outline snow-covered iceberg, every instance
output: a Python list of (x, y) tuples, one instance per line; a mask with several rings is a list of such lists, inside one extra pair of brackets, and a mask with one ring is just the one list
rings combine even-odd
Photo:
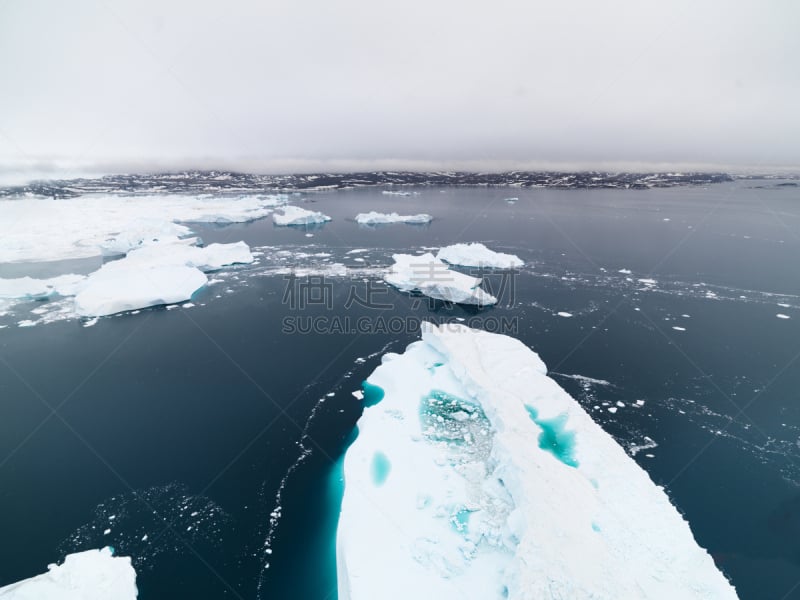
[(135, 600), (138, 594), (136, 583), (136, 574), (129, 557), (114, 557), (111, 549), (107, 547), (99, 550), (92, 550), (68, 555), (61, 565), (49, 565), (48, 572), (4, 587), (0, 588), (0, 599), (5, 600)]
[(254, 259), (247, 244), (240, 242), (228, 244), (211, 244), (206, 247), (193, 246), (194, 238), (164, 243), (149, 244), (129, 252), (124, 258), (106, 263), (101, 268), (87, 276), (71, 274), (45, 280), (27, 277), (14, 279), (0, 279), (0, 298), (38, 298), (53, 295), (74, 296), (74, 313), (80, 316), (103, 316), (125, 311), (185, 301), (208, 282), (205, 272), (219, 269), (232, 264), (251, 263)]
[(448, 265), (429, 253), (419, 255), (393, 254), (394, 264), (383, 278), (386, 282), (402, 291), (417, 291), (429, 297), (461, 304), (491, 305), (498, 301), (495, 297), (480, 288), (482, 280), (449, 269)]
[(412, 215), (401, 215), (396, 212), (388, 213), (382, 213), (374, 211), (366, 213), (360, 213), (354, 218), (359, 224), (370, 225), (401, 223), (414, 224), (425, 224), (431, 222), (433, 218), (431, 215), (423, 213)]
[(216, 270), (226, 265), (253, 262), (253, 257), (248, 246), (243, 242), (228, 244), (211, 244), (203, 248), (179, 243), (150, 245), (131, 252), (123, 259), (107, 263), (78, 286), (75, 298), (75, 311), (82, 316), (104, 316), (124, 311), (186, 301), (209, 281), (203, 271)]
[(460, 243), (441, 248), (437, 254), (437, 258), (451, 264), (460, 266), (498, 268), (515, 268), (523, 266), (523, 262), (517, 255), (496, 252), (491, 250), (481, 243)]
[(146, 196), (114, 196), (94, 195), (61, 200), (45, 199), (30, 199), (0, 200), (0, 263), (64, 260), (114, 254), (124, 254), (133, 249), (154, 241), (171, 241), (191, 235), (192, 230), (182, 223), (208, 222), (219, 223), (243, 222), (265, 217), (271, 213), (274, 207), (285, 203), (289, 199), (282, 195), (248, 196), (235, 197), (172, 195)]
[(304, 225), (324, 223), (331, 220), (330, 217), (320, 212), (312, 211), (292, 205), (287, 205), (282, 208), (282, 214), (275, 212), (273, 215), (273, 220), (275, 224), (281, 226)]
[(358, 436), (344, 458), (345, 488), (337, 534), (337, 568), (340, 600), (405, 599), (409, 598), (538, 600), (545, 599), (733, 599), (737, 594), (706, 551), (697, 544), (688, 525), (663, 491), (607, 433), (550, 377), (538, 356), (516, 339), (454, 325), (424, 325), (422, 340), (411, 344), (402, 355), (389, 353), (363, 385), (365, 410), (358, 424)]

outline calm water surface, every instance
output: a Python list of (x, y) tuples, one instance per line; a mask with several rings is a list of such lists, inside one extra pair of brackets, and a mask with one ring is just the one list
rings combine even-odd
[[(8, 317), (0, 338), (0, 586), (37, 573), (67, 553), (109, 544), (135, 560), (141, 598), (336, 598), (334, 538), (341, 489), (337, 466), (362, 409), (351, 393), (377, 365), (382, 351), (402, 351), (417, 332), (284, 334), (285, 319), (302, 316), (461, 319), (490, 325), (504, 318), (514, 334), (541, 354), (553, 374), (668, 492), (744, 599), (800, 598), (800, 424), (800, 192), (795, 188), (758, 189), (761, 182), (743, 182), (645, 191), (518, 190), (474, 188), (420, 188), (410, 197), (388, 196), (375, 189), (306, 194), (293, 202), (331, 215), (334, 221), (315, 229), (275, 228), (269, 220), (240, 225), (195, 227), (206, 243), (243, 240), (265, 253), (259, 265), (244, 268), (197, 295), (194, 308), (156, 309), (100, 320), (93, 328), (73, 320), (24, 328)], [(528, 264), (519, 274), (487, 276), (487, 285), (502, 297), (499, 306), (481, 311), (426, 303), (382, 286), (369, 268), (388, 264), (391, 253), (478, 240), (493, 248), (518, 254)], [(308, 301), (303, 309), (288, 301), (304, 278), (292, 280), (268, 268), (276, 247), (306, 254), (324, 253), (321, 263), (339, 262), (359, 270), (359, 276), (324, 278), (325, 302)], [(436, 219), (428, 226), (358, 227), (353, 215), (372, 210), (431, 213)], [(363, 298), (392, 306), (383, 310), (351, 301), (354, 289)]]

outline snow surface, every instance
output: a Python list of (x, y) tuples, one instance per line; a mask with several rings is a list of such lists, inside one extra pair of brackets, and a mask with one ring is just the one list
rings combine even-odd
[(46, 573), (0, 588), (0, 599), (7, 600), (135, 600), (138, 594), (136, 583), (136, 574), (129, 557), (114, 557), (110, 547), (67, 555), (62, 565), (50, 564)]
[(422, 213), (413, 215), (400, 215), (396, 212), (388, 213), (380, 213), (375, 211), (371, 211), (367, 213), (360, 213), (355, 217), (356, 223), (369, 225), (382, 224), (402, 223), (413, 224), (425, 224), (430, 222), (434, 218), (430, 215)]
[(276, 225), (283, 226), (303, 225), (324, 223), (332, 219), (320, 212), (311, 211), (303, 208), (292, 205), (287, 205), (282, 208), (283, 214), (273, 213), (273, 220)]
[[(735, 590), (695, 541), (689, 527), (666, 494), (580, 406), (546, 374), (546, 368), (537, 355), (516, 339), (449, 324), (438, 327), (425, 323), (421, 340), (410, 345), (402, 355), (388, 353), (365, 383), (365, 411), (358, 423), (358, 436), (344, 458), (345, 489), (337, 534), (337, 559), (339, 600), (428, 598), (447, 599), (665, 599), (735, 599)], [(385, 392), (379, 403), (372, 387), (377, 386)]]
[(122, 254), (153, 240), (172, 241), (192, 234), (191, 229), (182, 223), (204, 222), (221, 223), (244, 222), (264, 217), (272, 213), (272, 208), (288, 201), (284, 195), (226, 197), (169, 195), (147, 196), (116, 196), (96, 195), (61, 200), (35, 199), (0, 200), (0, 263), (13, 262), (39, 262)]
[(523, 266), (523, 261), (516, 255), (494, 252), (481, 243), (460, 243), (441, 248), (437, 254), (437, 258), (455, 265), (475, 267), (502, 268), (513, 268)]
[(448, 265), (429, 252), (419, 255), (393, 254), (395, 263), (384, 277), (385, 281), (403, 291), (417, 291), (429, 297), (461, 304), (491, 305), (496, 303), (497, 299), (480, 288), (482, 280), (449, 269)]

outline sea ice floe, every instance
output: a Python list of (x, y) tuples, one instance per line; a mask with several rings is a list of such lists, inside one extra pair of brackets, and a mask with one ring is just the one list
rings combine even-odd
[(688, 524), (663, 492), (612, 437), (603, 431), (575, 401), (546, 375), (546, 367), (535, 353), (517, 340), (452, 324), (437, 327), (424, 323), (422, 338), (380, 365), (365, 381), (364, 412), (358, 423), (358, 435), (344, 458), (345, 489), (337, 532), (338, 591), (340, 600), (429, 598), (537, 600), (546, 598), (732, 599), (736, 593), (707, 552), (696, 544)]
[(425, 224), (431, 222), (433, 218), (431, 215), (422, 213), (413, 215), (401, 215), (395, 212), (389, 213), (380, 213), (375, 211), (371, 211), (367, 213), (360, 213), (355, 217), (356, 223), (368, 225), (389, 224), (396, 223), (419, 224)]
[(398, 254), (392, 255), (395, 263), (384, 277), (385, 281), (402, 291), (417, 291), (429, 297), (460, 304), (490, 305), (498, 302), (495, 297), (480, 288), (482, 280), (450, 269), (448, 265), (430, 253), (426, 253), (419, 255)]
[(523, 261), (516, 255), (494, 252), (481, 243), (460, 243), (441, 248), (437, 254), (437, 258), (453, 265), (472, 267), (503, 268), (514, 268), (523, 266)]
[(18, 299), (22, 298), (41, 299), (57, 294), (62, 295), (68, 295), (68, 291), (86, 278), (82, 275), (68, 274), (48, 279), (39, 279), (28, 277), (5, 279), (0, 278), (0, 299)]
[(115, 557), (110, 547), (67, 555), (62, 565), (50, 564), (46, 573), (0, 588), (0, 599), (7, 600), (136, 600), (138, 593), (136, 582), (136, 574), (129, 557)]
[(167, 195), (149, 196), (122, 196), (92, 195), (63, 200), (37, 199), (0, 200), (0, 263), (13, 262), (39, 262), (121, 254), (154, 240), (171, 241), (188, 236), (193, 232), (184, 223), (210, 222), (215, 223), (243, 222), (262, 218), (270, 214), (275, 206), (285, 203), (289, 199), (282, 195), (247, 196), (237, 197)]
[(320, 212), (312, 211), (293, 205), (287, 205), (282, 208), (282, 214), (275, 212), (273, 215), (273, 220), (276, 225), (285, 226), (320, 224), (331, 220), (330, 217)]

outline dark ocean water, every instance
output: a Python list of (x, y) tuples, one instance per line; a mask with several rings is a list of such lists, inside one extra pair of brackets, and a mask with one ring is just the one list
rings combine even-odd
[[(267, 249), (263, 261), (198, 294), (194, 309), (154, 309), (102, 320), (88, 329), (76, 320), (0, 331), (0, 586), (37, 573), (67, 553), (109, 544), (135, 560), (141, 598), (336, 598), (334, 538), (341, 488), (336, 467), (362, 409), (351, 393), (376, 366), (383, 351), (400, 351), (418, 336), (415, 331), (284, 333), (287, 318), (363, 318), (375, 327), (381, 318), (464, 320), (487, 327), (503, 325), (541, 355), (557, 381), (579, 400), (666, 490), (689, 521), (699, 543), (709, 550), (745, 599), (800, 599), (800, 476), (800, 190), (756, 181), (737, 181), (708, 186), (645, 190), (570, 190), (424, 187), (414, 196), (386, 196), (374, 188), (305, 194), (293, 202), (331, 215), (334, 221), (315, 229), (276, 228), (267, 220), (242, 225), (194, 227), (206, 243), (244, 240), (253, 247), (282, 247), (296, 252), (333, 254), (329, 260), (355, 267), (389, 264), (389, 254), (462, 241), (481, 241), (493, 249), (516, 253), (529, 264), (519, 273), (487, 276), (487, 285), (502, 299), (497, 307), (481, 310), (430, 304), (386, 288), (366, 270), (357, 277), (325, 277), (324, 300), (293, 304), (290, 297), (305, 282), (269, 271)], [(367, 210), (431, 213), (436, 219), (428, 226), (359, 227), (352, 218)], [(378, 308), (351, 301), (353, 292), (364, 298), (390, 307)]]

